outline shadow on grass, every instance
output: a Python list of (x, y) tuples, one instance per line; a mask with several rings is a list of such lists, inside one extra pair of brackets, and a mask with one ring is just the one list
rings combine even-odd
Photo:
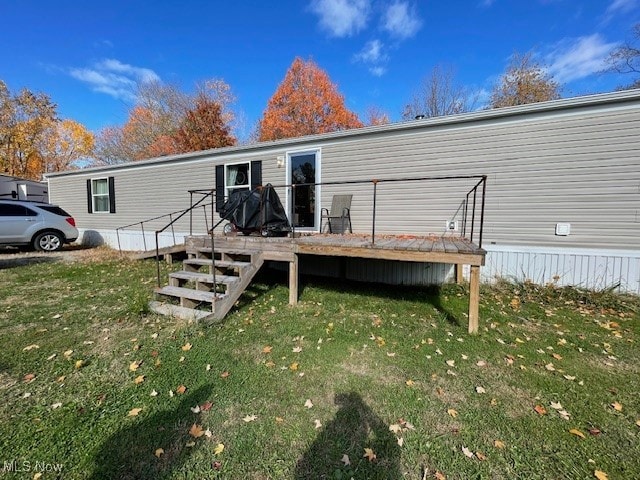
[[(357, 478), (393, 480), (402, 478), (400, 466), (400, 448), (394, 435), (390, 432), (388, 427), (356, 393), (336, 394), (335, 403), (340, 407), (334, 419), (323, 427), (316, 439), (299, 460), (296, 466), (294, 479), (298, 480), (307, 479), (342, 479)], [(365, 448), (370, 448), (376, 455), (376, 460), (370, 461), (364, 457)], [(346, 465), (341, 460), (347, 454), (351, 465)]]
[(43, 255), (39, 256), (20, 256), (19, 257), (17, 253), (15, 257), (7, 257), (0, 259), (0, 270), (21, 267), (38, 264), (47, 263), (51, 263), (59, 261), (59, 258), (52, 256), (47, 256)]
[[(446, 322), (456, 326), (466, 325), (466, 319), (460, 315), (456, 315), (455, 310), (449, 306), (444, 298), (446, 294), (454, 295), (458, 293), (468, 296), (468, 289), (457, 285), (437, 286), (438, 285), (428, 286), (390, 285), (378, 283), (373, 283), (314, 276), (301, 276), (299, 288), (300, 296), (304, 291), (305, 287), (318, 287), (335, 292), (351, 292), (362, 296), (384, 298), (396, 300), (400, 299), (417, 302), (425, 302), (433, 306)], [(275, 274), (272, 281), (277, 284), (277, 278), (287, 286), (284, 276)]]
[[(94, 480), (115, 479), (127, 480), (164, 478), (170, 475), (172, 471), (179, 468), (185, 462), (196, 447), (190, 448), (186, 447), (186, 443), (193, 439), (188, 432), (195, 419), (190, 407), (204, 403), (209, 397), (212, 391), (212, 386), (204, 386), (185, 396), (175, 409), (155, 413), (143, 419), (131, 418), (131, 425), (117, 432), (105, 440), (95, 458), (95, 470), (90, 478)], [(159, 447), (165, 452), (158, 458), (154, 454)]]

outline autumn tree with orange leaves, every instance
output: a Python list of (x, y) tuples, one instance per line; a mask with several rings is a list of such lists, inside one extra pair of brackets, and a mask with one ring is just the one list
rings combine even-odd
[(195, 95), (182, 92), (177, 86), (154, 82), (139, 85), (137, 96), (137, 103), (131, 108), (127, 121), (121, 126), (113, 126), (103, 129), (98, 135), (95, 164), (100, 165), (122, 163), (150, 158), (234, 145), (237, 141), (230, 132), (236, 117), (230, 107), (235, 99), (228, 84), (219, 79), (213, 79), (197, 85)]
[(258, 137), (259, 141), (265, 141), (316, 134), (361, 127), (363, 126), (357, 115), (346, 108), (343, 96), (339, 93), (336, 85), (332, 83), (327, 73), (311, 60), (305, 61), (298, 57), (293, 62), (286, 74), (284, 79), (270, 99), (258, 126)]
[(534, 60), (532, 52), (530, 52), (525, 54), (516, 53), (512, 56), (510, 64), (492, 91), (490, 102), (490, 108), (500, 108), (559, 99), (561, 87), (552, 77), (548, 75), (545, 68)]
[(94, 136), (82, 125), (72, 120), (60, 120), (57, 115), (57, 107), (45, 93), (34, 93), (25, 88), (13, 96), (5, 84), (0, 80), (0, 173), (29, 179), (40, 180), (45, 173), (67, 170), (75, 167), (75, 162), (92, 155)]

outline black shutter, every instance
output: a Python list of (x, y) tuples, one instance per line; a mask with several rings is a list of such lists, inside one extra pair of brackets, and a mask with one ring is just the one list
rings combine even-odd
[(251, 170), (251, 188), (252, 190), (261, 185), (262, 185), (262, 161), (252, 161), (250, 166)]
[(115, 187), (114, 177), (108, 177), (109, 202), (109, 212), (112, 213), (116, 213)]
[(87, 193), (87, 201), (88, 213), (93, 213), (92, 194), (92, 186), (91, 181), (89, 178), (87, 181), (86, 179)]
[(215, 168), (215, 206), (216, 212), (220, 211), (225, 201), (225, 197), (224, 193), (225, 189), (224, 180), (224, 165), (217, 165)]

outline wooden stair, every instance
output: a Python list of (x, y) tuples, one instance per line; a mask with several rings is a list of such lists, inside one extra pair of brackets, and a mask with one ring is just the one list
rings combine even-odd
[(183, 267), (181, 271), (170, 273), (168, 285), (155, 289), (157, 296), (166, 300), (149, 302), (151, 310), (157, 313), (190, 320), (219, 320), (224, 318), (248, 286), (264, 262), (262, 254), (257, 250), (219, 249), (212, 250), (208, 247), (199, 247), (188, 253), (188, 258), (183, 261)]

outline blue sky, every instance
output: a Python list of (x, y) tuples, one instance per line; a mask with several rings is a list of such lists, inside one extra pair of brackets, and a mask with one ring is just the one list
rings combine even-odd
[(631, 38), (631, 27), (640, 20), (640, 0), (464, 0), (454, 1), (418, 0), (255, 0), (215, 1), (193, 0), (171, 1), (100, 0), (92, 1), (0, 0), (0, 78), (15, 92), (24, 87), (48, 94), (58, 106), (61, 117), (79, 121), (92, 130), (123, 122), (134, 100), (134, 83), (157, 79), (191, 90), (196, 82), (215, 77), (225, 79), (238, 99), (235, 109), (245, 121), (241, 137), (248, 135), (295, 57), (311, 58), (326, 71), (344, 96), (348, 107), (362, 117), (371, 105), (386, 111), (394, 122), (401, 119), (401, 111), (423, 79), (437, 63), (454, 67), (457, 80), (484, 99), (514, 52), (533, 51), (563, 86), (563, 97), (610, 91), (620, 84), (631, 83), (631, 78), (613, 74), (599, 74), (608, 51)]

